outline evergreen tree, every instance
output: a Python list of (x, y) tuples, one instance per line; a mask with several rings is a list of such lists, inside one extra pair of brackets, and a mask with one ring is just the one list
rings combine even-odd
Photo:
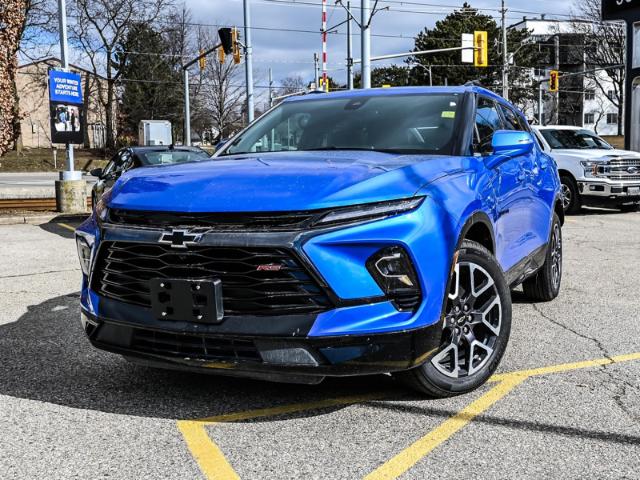
[[(462, 34), (477, 31), (487, 31), (489, 40), (489, 67), (477, 68), (472, 64), (461, 64), (461, 51), (456, 51), (411, 57), (407, 60), (408, 64), (418, 64), (423, 67), (411, 67), (411, 83), (415, 85), (429, 85), (429, 75), (425, 67), (432, 66), (433, 84), (438, 85), (462, 85), (469, 81), (478, 81), (484, 86), (500, 93), (501, 89), (503, 57), (501, 51), (501, 28), (491, 16), (482, 14), (465, 2), (462, 7), (436, 23), (433, 29), (426, 28), (416, 36), (414, 51), (428, 50), (460, 46)], [(539, 53), (535, 44), (521, 48), (530, 39), (530, 32), (522, 30), (509, 29), (507, 40), (509, 53), (518, 50), (514, 57), (514, 64), (509, 68), (510, 99), (518, 104), (536, 95), (536, 91), (532, 86), (530, 69), (536, 66)]]
[(121, 131), (123, 135), (137, 138), (138, 125), (141, 120), (170, 120), (174, 127), (180, 124), (182, 117), (182, 103), (181, 76), (179, 71), (174, 67), (175, 63), (171, 57), (165, 56), (169, 48), (162, 35), (146, 24), (138, 23), (132, 26), (124, 42), (119, 45), (119, 51), (123, 53), (122, 58), (126, 59), (122, 67), (122, 77), (123, 91), (120, 110)]

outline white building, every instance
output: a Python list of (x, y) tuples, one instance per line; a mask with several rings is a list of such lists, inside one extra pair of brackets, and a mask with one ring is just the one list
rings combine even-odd
[[(565, 124), (584, 127), (596, 131), (601, 135), (618, 135), (618, 108), (612, 99), (616, 100), (615, 85), (605, 71), (594, 74), (596, 78), (588, 78), (582, 75), (561, 78), (559, 93), (549, 93), (549, 85), (546, 81), (542, 83), (543, 93), (543, 112), (545, 124)], [(520, 48), (538, 48), (543, 58), (540, 65), (532, 72), (537, 81), (548, 78), (550, 69), (558, 69), (563, 74), (574, 72), (580, 72), (594, 68), (589, 58), (589, 49), (585, 41), (585, 35), (591, 28), (591, 24), (586, 22), (549, 20), (544, 18), (525, 18), (509, 28), (531, 31), (533, 43), (531, 47)], [(538, 118), (538, 101), (533, 101), (524, 111), (529, 118)]]

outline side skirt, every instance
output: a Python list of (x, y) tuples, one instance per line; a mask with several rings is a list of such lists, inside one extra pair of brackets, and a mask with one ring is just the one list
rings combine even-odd
[(547, 253), (548, 245), (544, 243), (544, 245), (535, 250), (505, 273), (506, 280), (512, 289), (523, 283), (526, 279), (536, 274), (539, 269), (544, 265)]

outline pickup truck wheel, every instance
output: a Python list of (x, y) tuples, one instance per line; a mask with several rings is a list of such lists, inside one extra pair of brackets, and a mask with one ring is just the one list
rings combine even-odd
[(562, 274), (562, 233), (559, 218), (554, 214), (553, 222), (544, 265), (540, 269), (534, 276), (524, 281), (523, 286), (524, 293), (527, 298), (533, 301), (551, 301), (557, 297), (560, 289)]
[(571, 214), (578, 213), (581, 207), (581, 203), (577, 185), (574, 179), (568, 175), (563, 175), (560, 177), (561, 183), (561, 191), (564, 213)]
[(470, 392), (486, 382), (498, 366), (507, 345), (511, 327), (511, 296), (502, 270), (492, 254), (478, 243), (464, 240), (456, 255), (457, 259), (451, 276), (449, 292), (445, 304), (441, 345), (426, 363), (410, 370), (392, 374), (399, 380), (414, 389), (435, 398), (442, 398)]
[(618, 208), (623, 212), (635, 212), (639, 210), (640, 205), (636, 204), (638, 203), (634, 203), (632, 204), (620, 204)]

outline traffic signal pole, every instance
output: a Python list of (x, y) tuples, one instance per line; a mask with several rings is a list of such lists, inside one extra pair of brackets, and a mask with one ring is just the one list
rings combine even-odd
[(354, 87), (353, 83), (354, 81), (353, 68), (353, 55), (352, 30), (351, 32), (352, 24), (352, 18), (350, 8), (350, 1), (347, 1), (347, 22), (346, 26), (347, 34), (347, 88), (352, 91)]
[(502, 10), (501, 8), (502, 26), (503, 60), (502, 83), (502, 95), (507, 101), (509, 98), (509, 68), (508, 49), (507, 38), (506, 15), (507, 10), (505, 6), (505, 0), (502, 0)]
[(245, 46), (246, 57), (245, 62), (245, 66), (247, 106), (247, 115), (248, 123), (251, 123), (254, 119), (254, 90), (253, 79), (252, 56), (251, 19), (250, 4), (249, 0), (243, 0), (244, 20)]

